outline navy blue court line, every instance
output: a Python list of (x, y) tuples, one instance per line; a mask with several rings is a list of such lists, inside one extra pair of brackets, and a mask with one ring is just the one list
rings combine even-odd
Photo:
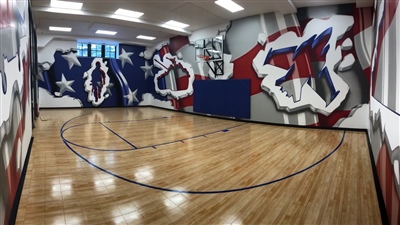
[[(73, 120), (77, 119), (77, 118), (92, 114), (93, 113), (88, 113), (86, 114), (80, 115), (71, 119), (67, 121), (61, 126), (60, 131), (61, 132), (62, 132), (64, 127), (70, 122)], [(78, 125), (73, 125), (76, 126)]]
[(256, 188), (268, 185), (279, 182), (297, 175), (302, 173), (310, 169), (323, 162), (339, 149), (343, 142), (345, 137), (346, 131), (344, 131), (340, 142), (331, 152), (313, 164), (301, 170), (280, 178), (270, 181), (256, 185), (239, 188), (222, 190), (206, 191), (198, 191), (178, 190), (160, 187), (150, 185), (131, 180), (128, 179), (113, 173), (94, 164), (75, 151), (65, 140), (63, 140), (64, 144), (73, 152), (80, 158), (88, 163), (92, 166), (106, 173), (115, 177), (134, 184), (145, 187), (150, 188), (157, 190), (164, 191), (173, 192), (189, 194), (218, 194), (234, 192), (242, 191)]
[[(79, 126), (85, 125), (87, 124), (82, 124), (76, 125), (69, 127), (64, 130), (60, 131), (61, 137), (64, 141), (72, 145), (90, 150), (99, 151), (106, 151), (110, 152), (115, 151), (126, 151), (139, 150), (148, 148), (152, 148), (156, 149), (156, 147), (173, 143), (182, 142), (186, 140), (199, 138), (200, 137), (207, 137), (207, 135), (209, 135), (221, 132), (225, 132), (229, 130), (230, 129), (236, 128), (247, 124), (248, 123), (245, 123), (241, 124), (226, 128), (222, 130), (219, 130), (208, 133), (182, 139), (169, 142), (165, 142), (163, 143), (146, 146), (130, 148), (126, 149), (109, 149), (93, 148), (74, 143), (70, 141), (64, 137), (64, 132), (68, 130), (69, 129)], [(109, 128), (102, 124), (104, 126), (123, 140), (132, 146), (134, 146), (131, 144), (113, 131), (109, 129)]]
[[(155, 120), (171, 118), (175, 118), (175, 116), (173, 117), (159, 117), (147, 119), (130, 120), (113, 121), (102, 121), (102, 123), (118, 123), (125, 122), (140, 121)], [(92, 124), (97, 124), (100, 122), (89, 122), (87, 123), (79, 124), (71, 126), (71, 127), (67, 127), (64, 131), (72, 127), (74, 127), (81, 125)], [(69, 123), (70, 121), (78, 118), (85, 115), (89, 115), (90, 113), (89, 114), (85, 114), (77, 117), (75, 117), (65, 123)]]
[[(156, 149), (156, 147), (154, 146), (148, 146), (137, 148), (138, 147), (126, 149), (108, 149), (92, 148), (74, 143), (70, 141), (64, 137), (64, 132), (72, 128), (85, 125), (92, 124), (98, 124), (98, 122), (86, 123), (74, 125), (70, 127), (64, 128), (67, 124), (73, 120), (77, 119), (77, 118), (92, 114), (93, 113), (86, 113), (88, 114), (83, 114), (70, 119), (64, 123), (60, 129), (61, 136), (63, 140), (69, 143), (78, 147), (85, 148), (90, 150), (105, 151), (128, 151), (152, 147), (152, 148)], [(170, 117), (164, 117), (145, 119), (131, 120), (121, 121), (117, 121), (115, 122), (120, 122), (139, 121), (154, 120), (170, 118), (183, 117), (185, 116), (172, 116)], [(108, 123), (112, 123), (114, 121), (108, 121)], [(163, 145), (161, 144), (160, 144), (156, 146)], [(105, 123), (107, 122), (103, 122), (101, 123)], [(197, 137), (193, 137), (191, 138), (195, 138)], [(205, 134), (203, 135), (208, 135), (206, 134)]]
[[(92, 113), (87, 113), (89, 114), (86, 114), (79, 116), (73, 118), (64, 123), (65, 124), (61, 127), (60, 131), (62, 135), (60, 136), (62, 137), (66, 140), (68, 141), (68, 140), (64, 138), (64, 132), (72, 128), (85, 125), (98, 124), (99, 122), (97, 122), (85, 123), (73, 125), (64, 129), (63, 128), (71, 121), (80, 117), (91, 114)], [(155, 120), (169, 118), (176, 118), (174, 117), (159, 117), (161, 118), (147, 119), (132, 120), (120, 121), (116, 121), (119, 122), (123, 122), (138, 121)], [(101, 123), (113, 123), (113, 121), (109, 121), (107, 122), (100, 122)], [(75, 145), (75, 144), (71, 142), (70, 143)], [(81, 146), (77, 145), (76, 146), (82, 147)], [(86, 147), (82, 146), (84, 148)]]
[(246, 123), (242, 124), (241, 124), (230, 127), (225, 129), (212, 132), (204, 134), (197, 135), (195, 136), (182, 139), (169, 142), (162, 143), (160, 144), (156, 144), (151, 146), (141, 147), (142, 148), (155, 147), (169, 144), (178, 142), (182, 142), (183, 144), (183, 141), (197, 138), (202, 137), (206, 137), (208, 135), (214, 134), (216, 133), (229, 131), (229, 129), (231, 129), (239, 127), (248, 124)]
[[(70, 127), (66, 128), (65, 129), (60, 131), (61, 132), (60, 135), (63, 140), (69, 143), (78, 147), (85, 148), (91, 150), (102, 150), (104, 149), (91, 148), (81, 145), (74, 143), (70, 141), (64, 137), (64, 132), (65, 132), (70, 129), (80, 126), (96, 124), (98, 124), (98, 122), (94, 123), (89, 123), (74, 125)], [(111, 151), (126, 151), (135, 150), (135, 148), (130, 148), (128, 149), (122, 149), (108, 150)]]
[(130, 145), (135, 149), (137, 149), (137, 147), (130, 142), (128, 141), (117, 133), (115, 132), (110, 128), (105, 125), (101, 122), (99, 122), (100, 124), (111, 132), (124, 141), (128, 144)]
[(151, 118), (147, 119), (131, 120), (124, 120), (108, 121), (104, 121), (101, 123), (122, 123), (127, 122), (140, 121), (155, 120), (170, 118), (176, 118), (174, 117), (160, 117), (158, 118)]

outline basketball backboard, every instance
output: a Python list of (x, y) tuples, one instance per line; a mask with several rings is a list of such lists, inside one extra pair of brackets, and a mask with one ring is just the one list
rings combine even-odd
[(208, 66), (213, 72), (216, 75), (223, 75), (223, 38), (222, 36), (218, 36), (216, 37), (203, 39), (195, 41), (195, 56), (196, 62), (206, 62)]

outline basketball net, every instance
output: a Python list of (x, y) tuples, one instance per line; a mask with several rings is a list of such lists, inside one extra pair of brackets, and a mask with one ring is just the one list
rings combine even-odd
[(206, 55), (197, 55), (198, 58), (202, 60), (201, 61), (209, 62), (208, 61), (210, 60), (210, 56)]

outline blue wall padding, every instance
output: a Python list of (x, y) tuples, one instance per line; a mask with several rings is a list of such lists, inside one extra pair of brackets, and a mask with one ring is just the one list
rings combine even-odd
[(250, 118), (250, 79), (242, 79), (238, 80), (194, 80), (194, 112), (230, 117), (241, 118)]

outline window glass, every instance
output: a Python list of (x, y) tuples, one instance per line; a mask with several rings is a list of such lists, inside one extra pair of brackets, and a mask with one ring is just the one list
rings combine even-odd
[[(82, 57), (93, 57), (112, 58), (116, 58), (116, 55), (117, 45), (106, 44), (90, 43), (79, 43), (81, 42), (77, 43), (77, 55)], [(104, 51), (102, 51), (103, 45), (104, 47)], [(89, 50), (90, 47), (90, 52)]]
[(88, 44), (84, 43), (78, 43), (77, 46), (77, 56), (87, 56), (85, 57), (89, 56), (87, 54)]
[(108, 58), (114, 58), (116, 57), (115, 48), (116, 50), (115, 46), (111, 45), (106, 45), (105, 48), (105, 53), (106, 53), (105, 57)]

